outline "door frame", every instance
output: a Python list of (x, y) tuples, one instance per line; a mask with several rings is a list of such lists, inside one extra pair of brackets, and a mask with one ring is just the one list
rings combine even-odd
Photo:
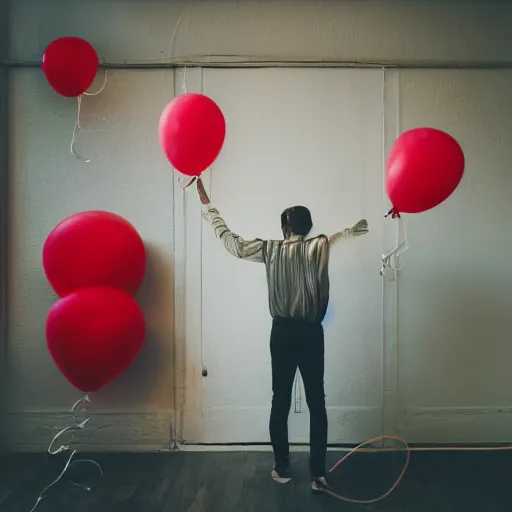
[[(203, 444), (203, 417), (202, 300), (202, 218), (198, 200), (193, 190), (183, 190), (175, 172), (174, 203), (175, 242), (175, 356), (174, 369), (176, 373), (175, 406), (173, 434), (174, 444)], [(398, 374), (397, 370), (398, 352), (397, 314), (398, 292), (398, 272), (394, 271), (393, 280), (382, 280), (382, 334), (381, 338), (382, 362), (382, 434), (398, 435)], [(382, 68), (382, 79), (383, 216), (389, 203), (384, 188), (385, 157), (400, 132), (399, 88), (400, 82), (400, 70), (387, 70)], [(188, 68), (183, 67), (175, 69), (175, 88), (176, 96), (185, 92), (203, 93), (203, 67)], [(382, 255), (388, 252), (396, 245), (398, 234), (398, 222), (384, 220)], [(203, 173), (203, 180), (206, 190), (210, 190), (210, 171)]]
[[(202, 442), (203, 427), (202, 402), (203, 388), (202, 373), (202, 218), (198, 200), (193, 189), (184, 190), (179, 182), (179, 175), (175, 172), (174, 201), (175, 245), (175, 309), (174, 313), (175, 323), (175, 369), (176, 374), (175, 407), (175, 441), (193, 444)], [(175, 91), (176, 97), (184, 92), (202, 93), (203, 85), (203, 69), (198, 67), (192, 69), (184, 67), (175, 69)], [(202, 175), (205, 188), (209, 191), (209, 170)]]

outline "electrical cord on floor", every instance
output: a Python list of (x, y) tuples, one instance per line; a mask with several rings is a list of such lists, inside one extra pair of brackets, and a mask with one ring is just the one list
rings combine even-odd
[[(358, 500), (345, 497), (336, 493), (328, 488), (325, 489), (324, 492), (342, 501), (354, 504), (367, 505), (374, 504), (381, 501), (389, 496), (398, 486), (402, 480), (408, 468), (410, 460), (411, 449), (405, 440), (396, 436), (384, 435), (382, 436), (374, 437), (362, 443), (351, 450), (338, 461), (329, 471), (331, 474), (348, 459), (357, 453), (368, 452), (378, 452), (382, 449), (364, 449), (363, 447), (369, 444), (388, 439), (391, 440), (397, 441), (403, 444), (406, 455), (406, 459), (401, 472), (391, 487), (383, 494), (375, 498), (368, 500)], [(402, 450), (395, 449), (391, 451), (404, 451)]]
[[(512, 445), (492, 446), (457, 446), (421, 447), (410, 447), (406, 441), (401, 437), (389, 435), (385, 435), (372, 438), (360, 444), (351, 450), (338, 461), (329, 471), (331, 474), (349, 458), (358, 453), (380, 453), (405, 451), (406, 455), (406, 459), (403, 467), (398, 477), (388, 491), (375, 498), (367, 500), (359, 500), (346, 497), (339, 494), (329, 489), (322, 490), (327, 494), (331, 495), (335, 498), (348, 503), (363, 505), (369, 505), (378, 503), (388, 497), (392, 492), (396, 490), (405, 475), (409, 465), (412, 452), (437, 452), (458, 451), (475, 452), (504, 451), (512, 451)], [(385, 440), (392, 440), (397, 441), (403, 445), (403, 448), (364, 448), (366, 445)]]

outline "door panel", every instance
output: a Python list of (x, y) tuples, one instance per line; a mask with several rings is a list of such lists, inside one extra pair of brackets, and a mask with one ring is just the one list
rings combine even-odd
[[(331, 234), (350, 226), (365, 216), (369, 221), (370, 233), (363, 237), (339, 242), (332, 250), (330, 266), (331, 302), (326, 323), (326, 366), (325, 383), (329, 422), (329, 442), (334, 443), (353, 443), (382, 432), (382, 334), (381, 323), (382, 285), (379, 273), (382, 246), (383, 179), (382, 118), (382, 76), (378, 70), (290, 69), (219, 70), (203, 70), (203, 93), (215, 100), (224, 112), (227, 123), (227, 139), (221, 155), (205, 179), (212, 200), (233, 231), (245, 238), (281, 238), (280, 213), (288, 206), (303, 204), (311, 210), (314, 224), (313, 234)], [(203, 379), (203, 442), (267, 442), (271, 392), (269, 337), (271, 322), (268, 307), (264, 265), (237, 260), (227, 253), (205, 221), (202, 226), (202, 355), (209, 375)], [(290, 420), (290, 441), (308, 441), (309, 418), (303, 392), (294, 392)]]

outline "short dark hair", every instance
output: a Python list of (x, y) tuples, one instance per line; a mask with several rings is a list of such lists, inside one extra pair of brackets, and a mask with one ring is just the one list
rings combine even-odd
[(281, 227), (285, 237), (291, 234), (298, 235), (305, 238), (311, 230), (313, 225), (311, 214), (308, 208), (301, 206), (296, 206), (285, 209), (281, 215)]

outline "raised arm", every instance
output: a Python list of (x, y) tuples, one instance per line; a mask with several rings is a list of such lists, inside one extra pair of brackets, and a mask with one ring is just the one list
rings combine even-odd
[(220, 239), (228, 252), (239, 259), (260, 263), (264, 263), (264, 248), (265, 244), (263, 240), (258, 239), (247, 241), (231, 231), (230, 230), (216, 208), (211, 205), (201, 180), (197, 179), (197, 187), (201, 202), (204, 207), (203, 216), (213, 228), (216, 237)]
[(347, 238), (356, 236), (360, 236), (368, 233), (368, 222), (364, 219), (361, 220), (351, 228), (348, 228), (329, 237), (329, 244), (331, 245), (337, 241), (343, 238)]

